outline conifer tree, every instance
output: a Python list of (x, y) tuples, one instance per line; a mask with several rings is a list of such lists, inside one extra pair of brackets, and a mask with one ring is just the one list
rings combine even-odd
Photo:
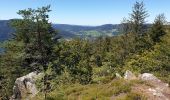
[[(22, 59), (21, 66), (25, 68), (30, 71), (43, 71), (45, 75), (44, 74), (43, 82), (45, 87), (47, 87), (48, 79), (45, 78), (49, 76), (45, 73), (47, 71), (49, 62), (52, 62), (54, 55), (53, 51), (55, 43), (56, 43), (58, 38), (55, 38), (57, 34), (55, 30), (52, 28), (52, 24), (48, 22), (48, 19), (49, 17), (47, 13), (51, 11), (50, 9), (50, 6), (49, 6), (44, 7), (36, 9), (32, 9), (30, 8), (25, 10), (21, 10), (17, 13), (22, 16), (22, 19), (12, 21), (12, 25), (16, 31), (14, 39), (18, 41), (19, 42), (23, 42), (24, 44), (24, 53)], [(46, 100), (46, 90), (49, 90), (45, 88), (42, 90), (44, 90), (45, 100)]]
[(145, 8), (145, 6), (143, 2), (136, 2), (133, 7), (132, 13), (130, 15), (130, 20), (132, 33), (139, 35), (143, 35), (145, 31), (145, 29), (144, 25), (146, 21), (145, 19), (148, 17), (148, 14)]
[(28, 68), (30, 71), (34, 71), (41, 68), (37, 67), (38, 66), (42, 66), (46, 71), (48, 62), (52, 59), (52, 53), (53, 47), (57, 39), (53, 38), (57, 35), (55, 30), (52, 27), (51, 23), (47, 22), (49, 17), (47, 13), (51, 11), (49, 6), (46, 7), (44, 7), (36, 9), (37, 10), (29, 8), (28, 10), (21, 10), (17, 13), (22, 16), (22, 19), (12, 21), (12, 25), (15, 29), (16, 31), (15, 38), (16, 40), (24, 42), (24, 46), (25, 48), (24, 50), (25, 56), (23, 59), (23, 61), (22, 66), (26, 67), (30, 67)]
[(159, 14), (155, 19), (155, 20), (152, 27), (151, 28), (150, 36), (154, 43), (155, 42), (160, 42), (160, 38), (164, 35), (166, 34), (164, 25), (166, 21), (165, 18), (164, 14)]

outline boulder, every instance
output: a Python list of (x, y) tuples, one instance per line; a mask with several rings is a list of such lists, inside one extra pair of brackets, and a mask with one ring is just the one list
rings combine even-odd
[(132, 71), (127, 70), (124, 75), (124, 79), (129, 80), (133, 80), (138, 78), (131, 72)]
[(34, 97), (38, 92), (37, 87), (36, 89), (36, 85), (35, 83), (38, 78), (42, 76), (42, 73), (34, 72), (32, 72), (26, 75), (16, 79), (13, 89), (13, 94), (11, 98), (11, 100), (15, 100), (28, 99)]
[(131, 71), (127, 70), (124, 75), (124, 79), (129, 80), (135, 80), (135, 79), (144, 81), (148, 83), (149, 84), (151, 85), (149, 86), (140, 86), (139, 84), (133, 87), (133, 89), (136, 89), (136, 91), (144, 93), (148, 98), (148, 100), (170, 100), (170, 96), (169, 92), (170, 94), (169, 84), (165, 83), (152, 74), (150, 73), (146, 73), (140, 74), (137, 78)]
[(144, 73), (140, 75), (139, 74), (139, 79), (144, 81), (153, 82), (151, 83), (155, 82), (154, 83), (164, 84), (165, 87), (169, 87), (169, 85), (170, 84), (164, 83), (159, 79), (157, 77), (150, 73)]
[(139, 77), (141, 80), (148, 81), (155, 81), (160, 82), (160, 81), (157, 77), (150, 73), (144, 73), (139, 76)]
[(114, 74), (116, 75), (116, 78), (121, 79), (123, 77), (118, 73)]
[(161, 90), (162, 88), (162, 90), (167, 88), (169, 85), (169, 84), (163, 82), (155, 76), (153, 74), (149, 73), (144, 73), (140, 75), (139, 78), (141, 80), (146, 81), (150, 83), (155, 85), (157, 88)]

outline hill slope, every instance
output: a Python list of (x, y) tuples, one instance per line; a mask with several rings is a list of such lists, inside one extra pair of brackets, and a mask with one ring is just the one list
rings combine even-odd
[[(75, 25), (59, 24), (53, 24), (53, 27), (57, 30), (58, 30), (60, 36), (64, 38), (72, 38), (79, 37), (81, 38), (90, 37), (107, 36), (113, 36), (118, 34), (117, 28), (118, 30), (119, 25), (114, 24), (116, 25), (109, 24), (98, 26), (85, 26)], [(0, 41), (3, 41), (8, 39), (13, 35), (11, 34), (15, 32), (14, 31), (10, 26), (10, 20), (0, 20)]]
[(9, 26), (9, 21), (7, 20), (0, 20), (0, 41), (3, 41), (11, 37), (13, 35), (11, 35), (13, 31), (14, 30), (10, 27)]

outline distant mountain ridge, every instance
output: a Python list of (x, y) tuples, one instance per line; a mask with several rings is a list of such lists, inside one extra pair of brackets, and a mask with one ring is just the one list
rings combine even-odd
[[(117, 24), (107, 24), (99, 26), (86, 26), (76, 25), (60, 24), (52, 24), (53, 27), (57, 30), (58, 30), (60, 36), (67, 39), (79, 37), (82, 38), (90, 37), (107, 36), (113, 36), (118, 34), (119, 33), (118, 31), (118, 27), (121, 25)], [(10, 25), (10, 20), (0, 20), (0, 41), (3, 41), (8, 39), (12, 37), (12, 33), (14, 33), (14, 31)]]
[(10, 27), (9, 23), (11, 22), (8, 20), (0, 20), (0, 41), (3, 41), (10, 38), (12, 35), (12, 33), (15, 31)]

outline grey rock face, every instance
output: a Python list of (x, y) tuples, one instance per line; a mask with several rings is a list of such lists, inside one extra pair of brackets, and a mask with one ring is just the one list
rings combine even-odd
[(36, 87), (35, 83), (37, 79), (37, 78), (42, 76), (42, 73), (32, 72), (26, 75), (16, 79), (15, 84), (13, 88), (13, 94), (11, 98), (11, 100), (20, 100), (24, 98), (24, 99), (29, 100), (29, 98), (34, 97), (38, 92), (37, 88)]

